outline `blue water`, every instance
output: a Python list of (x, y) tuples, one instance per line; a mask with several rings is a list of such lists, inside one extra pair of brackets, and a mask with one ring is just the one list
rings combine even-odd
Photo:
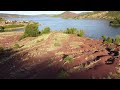
[(109, 21), (105, 20), (96, 20), (80, 19), (82, 20), (68, 19), (57, 18), (51, 17), (35, 17), (33, 18), (9, 18), (9, 20), (31, 20), (37, 22), (41, 24), (39, 27), (39, 30), (41, 30), (46, 27), (50, 27), (53, 30), (65, 30), (66, 28), (70, 28), (75, 27), (73, 28), (81, 29), (85, 31), (85, 34), (86, 36), (98, 39), (103, 35), (113, 37), (113, 38), (118, 35), (120, 35), (120, 27), (118, 28), (113, 27), (109, 26)]

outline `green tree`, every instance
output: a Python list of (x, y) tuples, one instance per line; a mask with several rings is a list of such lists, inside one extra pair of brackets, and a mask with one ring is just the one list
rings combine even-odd
[(24, 36), (25, 37), (35, 37), (40, 35), (40, 31), (38, 29), (38, 24), (36, 23), (31, 23), (27, 25), (25, 29)]

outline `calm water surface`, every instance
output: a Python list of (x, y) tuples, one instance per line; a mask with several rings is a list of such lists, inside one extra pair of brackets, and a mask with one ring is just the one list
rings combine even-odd
[[(65, 30), (67, 28), (71, 28), (73, 27), (78, 29), (82, 29), (86, 32), (85, 33), (86, 36), (98, 39), (103, 35), (113, 37), (113, 38), (118, 35), (120, 35), (120, 27), (118, 28), (113, 27), (109, 26), (109, 21), (105, 20), (95, 20), (81, 19), (82, 20), (68, 19), (57, 18), (49, 17), (33, 17), (35, 18), (31, 17), (33, 18), (9, 18), (9, 20), (31, 20), (37, 22), (38, 22), (42, 25), (40, 27), (39, 25), (39, 30), (41, 30), (46, 27), (50, 27), (53, 30)], [(16, 30), (19, 31), (24, 31), (22, 30)]]

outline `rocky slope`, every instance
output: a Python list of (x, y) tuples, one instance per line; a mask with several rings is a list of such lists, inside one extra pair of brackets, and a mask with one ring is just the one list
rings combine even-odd
[[(115, 57), (115, 59), (114, 63), (112, 64), (106, 64), (105, 62), (111, 58), (112, 57), (114, 57), (114, 56), (113, 52), (112, 55), (107, 48), (107, 47), (111, 47), (117, 49), (115, 50), (120, 50), (120, 46), (110, 45), (112, 46), (107, 46), (103, 44), (102, 40), (95, 40), (88, 38), (84, 37), (80, 37), (73, 35), (64, 34), (59, 32), (51, 32), (53, 33), (43, 35), (38, 37), (29, 37), (24, 39), (18, 42), (20, 35), (21, 37), (22, 33), (19, 35), (17, 32), (16, 35), (18, 36), (14, 37), (15, 33), (10, 33), (10, 36), (3, 32), (0, 36), (0, 41), (1, 47), (11, 48), (10, 50), (6, 49), (2, 52), (0, 54), (0, 59), (1, 57), (0, 64), (0, 78), (3, 79), (55, 79), (60, 78), (64, 79), (65, 78), (72, 79), (76, 78), (77, 79), (87, 79), (96, 78), (100, 79), (107, 78), (119, 78), (115, 75), (119, 73), (119, 65), (120, 57)], [(21, 47), (18, 48), (12, 48), (16, 43)], [(11, 37), (11, 40), (7, 39)], [(8, 41), (9, 43), (8, 47), (7, 45)], [(6, 35), (5, 37), (3, 36)]]

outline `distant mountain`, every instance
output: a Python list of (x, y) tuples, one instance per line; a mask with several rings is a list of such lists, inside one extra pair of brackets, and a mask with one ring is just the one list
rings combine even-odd
[(0, 17), (3, 18), (19, 18), (24, 17), (28, 17), (30, 15), (24, 15), (12, 14), (6, 14), (0, 13)]
[(12, 14), (6, 14), (0, 13), (0, 18), (21, 18), (34, 17), (39, 17), (37, 18), (41, 17), (45, 17), (54, 16), (54, 14), (46, 14), (34, 15), (24, 15)]
[(65, 11), (67, 12), (62, 12), (64, 13), (56, 15), (53, 17), (57, 17), (68, 18), (74, 18), (78, 16), (78, 14), (68, 11)]

